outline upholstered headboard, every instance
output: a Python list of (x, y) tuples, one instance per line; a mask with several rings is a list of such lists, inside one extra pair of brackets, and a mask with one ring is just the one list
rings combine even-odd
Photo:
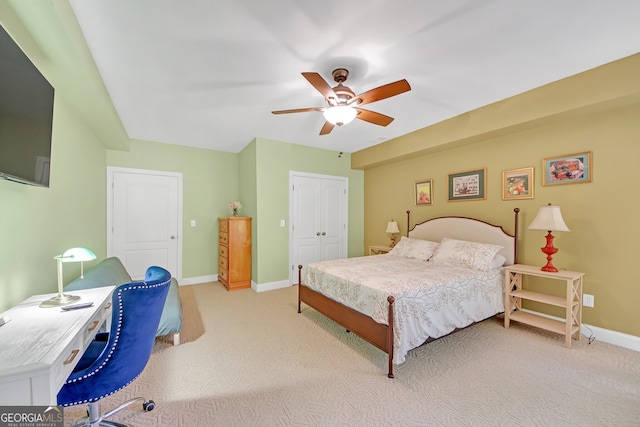
[(518, 219), (519, 209), (515, 207), (514, 212), (515, 230), (514, 235), (508, 234), (501, 226), (491, 224), (481, 220), (466, 217), (450, 216), (433, 218), (418, 224), (410, 229), (410, 211), (407, 211), (407, 237), (439, 242), (445, 237), (454, 239), (485, 243), (489, 243), (502, 246), (504, 248), (498, 252), (506, 258), (505, 265), (511, 265), (517, 263)]

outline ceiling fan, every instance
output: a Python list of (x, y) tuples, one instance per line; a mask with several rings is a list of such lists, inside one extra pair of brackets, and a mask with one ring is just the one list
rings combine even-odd
[(383, 114), (360, 108), (360, 106), (394, 96), (411, 90), (409, 83), (404, 79), (375, 88), (361, 94), (357, 95), (348, 87), (343, 85), (350, 72), (344, 68), (337, 68), (332, 73), (332, 78), (339, 84), (332, 88), (317, 72), (303, 72), (302, 74), (316, 90), (324, 96), (328, 107), (315, 107), (296, 109), (272, 111), (273, 114), (282, 114), (317, 111), (322, 112), (326, 120), (319, 135), (329, 134), (335, 126), (341, 126), (350, 122), (355, 118), (381, 126), (388, 126), (394, 119)]

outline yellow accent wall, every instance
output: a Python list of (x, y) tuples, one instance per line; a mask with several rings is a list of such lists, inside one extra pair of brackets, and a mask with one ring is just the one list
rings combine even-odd
[[(508, 232), (514, 233), (513, 208), (520, 208), (520, 263), (543, 266), (546, 260), (540, 249), (545, 243), (545, 232), (526, 230), (541, 205), (552, 203), (561, 207), (564, 220), (572, 232), (556, 234), (554, 244), (560, 251), (553, 257), (557, 268), (585, 272), (584, 292), (595, 295), (595, 308), (583, 308), (583, 322), (592, 325), (640, 337), (640, 312), (637, 308), (640, 290), (633, 266), (640, 251), (640, 229), (636, 221), (640, 200), (634, 178), (640, 153), (640, 54), (630, 57), (473, 111), (368, 149), (352, 154), (352, 166), (365, 169), (365, 245), (386, 244), (390, 238), (384, 233), (388, 219), (398, 220), (402, 234), (407, 234), (406, 210), (411, 210), (411, 225), (436, 216), (451, 215), (468, 216), (503, 225)], [(549, 186), (542, 186), (542, 165), (545, 158), (570, 154), (592, 151), (592, 182)], [(487, 200), (448, 202), (448, 174), (487, 167)], [(535, 167), (535, 199), (502, 201), (502, 171), (525, 167)], [(433, 179), (433, 206), (415, 206), (414, 182), (425, 179)], [(524, 286), (564, 296), (565, 288), (561, 281), (528, 279)], [(551, 307), (530, 303), (525, 307), (562, 317), (562, 312)]]

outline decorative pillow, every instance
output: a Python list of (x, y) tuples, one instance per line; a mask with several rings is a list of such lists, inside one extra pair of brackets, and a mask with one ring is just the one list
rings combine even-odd
[(486, 271), (497, 253), (503, 247), (498, 245), (479, 243), (452, 239), (444, 237), (431, 260), (435, 263), (468, 268)]
[(499, 267), (503, 266), (506, 259), (505, 257), (499, 254), (496, 254), (493, 259), (489, 264), (490, 265), (486, 268), (489, 270), (490, 269), (500, 268)]
[(408, 242), (408, 238), (403, 236), (402, 236), (399, 242), (395, 243), (397, 244), (387, 253), (398, 256), (403, 256), (406, 251), (406, 246)]
[(426, 261), (430, 259), (439, 245), (439, 243), (425, 240), (408, 238), (403, 236), (400, 241), (389, 253), (397, 256), (401, 256), (407, 258), (413, 258)]

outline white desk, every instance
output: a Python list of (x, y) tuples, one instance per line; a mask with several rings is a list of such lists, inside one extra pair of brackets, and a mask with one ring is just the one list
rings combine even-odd
[(40, 308), (38, 304), (56, 294), (38, 295), (30, 298), (1, 314), (10, 316), (12, 321), (0, 327), (0, 405), (57, 405), (57, 394), (103, 323), (111, 318), (111, 296), (114, 286), (69, 292), (69, 294), (82, 296), (80, 302), (94, 302), (93, 307), (63, 312), (59, 307)]

